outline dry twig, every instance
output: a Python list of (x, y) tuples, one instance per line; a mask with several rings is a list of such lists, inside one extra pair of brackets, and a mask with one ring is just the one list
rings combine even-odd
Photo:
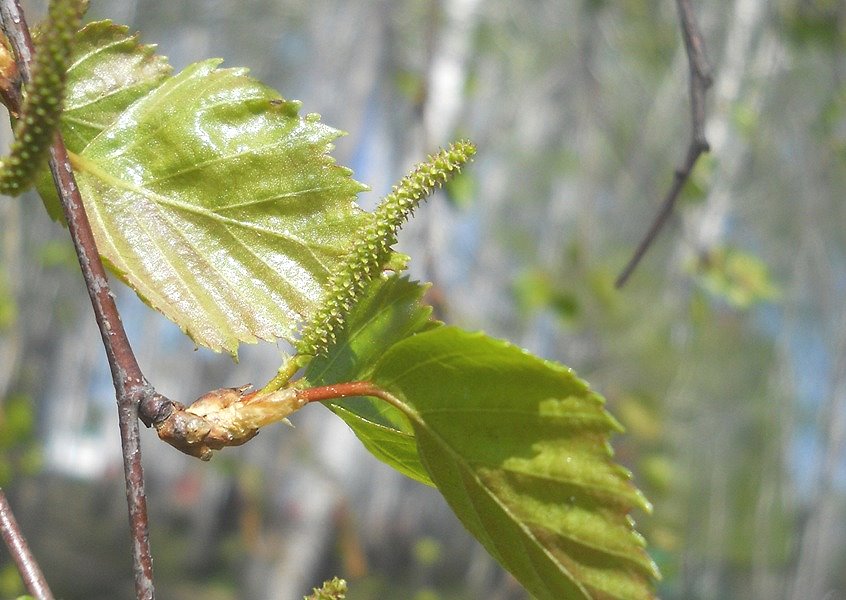
[(20, 574), (22, 580), (29, 594), (37, 600), (53, 600), (53, 596), (41, 570), (29, 549), (26, 541), (14, 516), (4, 492), (0, 488), (0, 533)]
[(710, 149), (704, 130), (705, 124), (705, 98), (707, 90), (712, 85), (712, 79), (704, 51), (704, 44), (689, 0), (677, 0), (677, 4), (684, 43), (688, 59), (690, 78), (690, 101), (692, 120), (692, 133), (684, 163), (675, 173), (672, 185), (662, 201), (661, 207), (652, 224), (628, 263), (615, 282), (616, 288), (621, 288), (629, 278), (670, 217), (681, 192), (699, 157)]

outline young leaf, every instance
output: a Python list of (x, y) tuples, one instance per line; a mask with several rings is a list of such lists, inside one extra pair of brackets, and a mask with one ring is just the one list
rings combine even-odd
[[(137, 34), (130, 34), (128, 28), (108, 21), (89, 23), (77, 33), (68, 71), (68, 82), (60, 125), (65, 143), (68, 148), (79, 151), (121, 115), (131, 103), (162, 83), (171, 73), (172, 69), (165, 58), (154, 53), (155, 46), (139, 44)], [(60, 219), (62, 212), (50, 174), (45, 170), (38, 183), (38, 190), (50, 215), (55, 219)]]
[(695, 266), (700, 284), (714, 296), (721, 297), (734, 307), (744, 309), (759, 303), (778, 299), (779, 289), (774, 283), (767, 265), (759, 258), (754, 255), (732, 247), (717, 247), (702, 255)]
[(298, 116), (299, 106), (249, 77), (244, 69), (218, 69), (219, 60), (202, 61), (159, 83), (160, 70), (154, 67), (151, 78), (140, 75), (151, 67), (149, 51), (138, 45), (125, 65), (129, 81), (140, 81), (139, 86), (117, 82), (112, 90), (88, 91), (89, 74), (108, 70), (116, 57), (108, 49), (119, 43), (111, 29), (103, 25), (99, 32), (88, 28), (88, 53), (78, 57), (79, 66), (69, 73), (68, 147), (100, 253), (114, 271), (146, 301), (184, 329), (198, 344), (235, 353), (239, 342), (292, 337), (299, 322), (313, 314), (322, 298), (331, 265), (351, 247), (353, 233), (369, 218), (354, 203), (355, 195), (364, 188), (326, 154), (340, 133), (320, 123), (316, 115)]
[(107, 20), (88, 24), (77, 33), (71, 64), (68, 70), (70, 82), (67, 89), (65, 106), (62, 118), (62, 131), (65, 143), (71, 148), (81, 150), (120, 116), (132, 102), (145, 95), (171, 75), (172, 69), (165, 57), (155, 54), (155, 46), (139, 44), (138, 34), (131, 34), (127, 26), (117, 25)]
[(396, 397), (413, 426), (422, 463), (459, 518), (495, 558), (501, 562), (533, 595), (542, 600), (585, 599), (638, 600), (652, 598), (651, 581), (659, 575), (627, 513), (635, 506), (648, 511), (649, 504), (632, 485), (627, 471), (613, 462), (607, 436), (621, 428), (603, 408), (603, 400), (564, 367), (537, 358), (505, 342), (450, 327), (441, 327), (409, 337), (390, 348), (377, 365), (371, 381)]
[[(305, 378), (313, 385), (328, 385), (341, 382), (368, 379), (379, 358), (393, 345), (413, 334), (438, 325), (430, 320), (431, 308), (419, 302), (427, 287), (399, 276), (392, 276), (386, 280), (377, 279), (370, 283), (361, 297), (353, 307), (328, 354), (316, 356), (306, 369)], [(410, 422), (400, 410), (379, 399), (359, 397), (323, 403), (347, 423), (368, 450), (376, 457), (402, 473), (427, 485), (434, 485), (418, 457), (417, 448)]]

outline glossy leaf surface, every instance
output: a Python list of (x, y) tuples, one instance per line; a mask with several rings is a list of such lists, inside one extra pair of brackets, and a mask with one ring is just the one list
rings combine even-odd
[(398, 398), (412, 423), (422, 464), (461, 520), (485, 547), (537, 598), (548, 600), (575, 599), (652, 599), (651, 581), (658, 573), (644, 549), (643, 538), (635, 532), (628, 513), (634, 506), (648, 511), (648, 504), (631, 483), (628, 472), (613, 461), (607, 437), (621, 428), (603, 408), (603, 401), (567, 368), (538, 359), (510, 344), (445, 326), (410, 337), (393, 346), (378, 363), (371, 379)]
[[(130, 104), (162, 83), (173, 71), (166, 58), (155, 54), (155, 46), (139, 44), (138, 34), (131, 34), (128, 28), (108, 21), (90, 23), (82, 28), (76, 37), (71, 65), (68, 71), (68, 82), (61, 124), (61, 129), (65, 143), (71, 149), (80, 150), (121, 115)], [(58, 219), (62, 212), (49, 174), (45, 171), (38, 187), (51, 215)]]
[(98, 25), (83, 30), (68, 92), (68, 111), (63, 126), (77, 178), (101, 254), (115, 272), (147, 302), (183, 328), (198, 344), (235, 354), (238, 343), (292, 336), (300, 322), (315, 310), (333, 262), (348, 249), (353, 233), (367, 216), (354, 203), (355, 195), (364, 188), (326, 154), (339, 132), (320, 123), (316, 115), (298, 116), (299, 104), (284, 99), (271, 89), (248, 77), (243, 69), (218, 69), (218, 59), (193, 64), (176, 76), (162, 79), (166, 64), (110, 26)]

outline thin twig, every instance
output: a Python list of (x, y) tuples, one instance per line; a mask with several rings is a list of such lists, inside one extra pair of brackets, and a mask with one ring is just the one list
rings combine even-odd
[[(117, 399), (127, 498), (132, 539), (136, 595), (139, 600), (151, 600), (154, 596), (151, 553), (149, 543), (147, 514), (138, 424), (139, 405), (146, 425), (162, 417), (172, 409), (172, 403), (158, 394), (143, 376), (128, 340), (120, 318), (73, 173), (61, 135), (57, 133), (51, 151), (50, 168), (91, 301), (110, 367)], [(32, 41), (18, 0), (1, 0), (0, 5), (2, 27), (20, 61), (19, 68), (25, 81), (30, 78), (29, 65), (33, 52)]]
[(634, 253), (632, 257), (615, 282), (616, 288), (621, 288), (629, 278), (670, 217), (681, 192), (701, 154), (709, 151), (710, 147), (705, 135), (705, 98), (707, 90), (712, 85), (712, 79), (704, 51), (704, 43), (689, 0), (677, 0), (677, 4), (684, 43), (688, 59), (690, 78), (690, 100), (692, 123), (691, 139), (683, 166), (675, 172), (673, 182), (663, 201), (660, 209), (651, 226)]
[(15, 563), (22, 580), (29, 594), (37, 600), (53, 600), (53, 596), (41, 570), (32, 554), (16, 520), (4, 492), (0, 488), (0, 533)]

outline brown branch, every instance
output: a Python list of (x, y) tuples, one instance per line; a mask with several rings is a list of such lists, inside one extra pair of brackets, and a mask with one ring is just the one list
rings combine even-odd
[(53, 596), (41, 570), (31, 553), (10, 506), (2, 489), (0, 489), (0, 533), (10, 553), (25, 586), (30, 595), (37, 600), (53, 600)]
[[(120, 318), (73, 173), (61, 135), (57, 132), (51, 151), (49, 165), (90, 298), (109, 363), (117, 399), (127, 498), (133, 547), (135, 585), (137, 598), (146, 600), (154, 597), (151, 556), (138, 424), (139, 406), (143, 421), (148, 425), (164, 418), (172, 411), (172, 403), (157, 393), (146, 380), (136, 360)], [(25, 81), (30, 77), (30, 63), (34, 49), (28, 28), (18, 0), (1, 0), (0, 7), (2, 28), (19, 59), (18, 67)]]
[[(138, 423), (139, 418), (148, 426), (156, 426), (159, 436), (183, 451), (207, 460), (213, 450), (232, 445), (240, 445), (255, 435), (262, 425), (282, 419), (308, 402), (355, 396), (374, 396), (402, 409), (402, 403), (387, 392), (368, 382), (353, 382), (301, 390), (290, 388), (269, 393), (247, 393), (246, 388), (214, 390), (187, 408), (175, 403), (155, 392), (142, 373), (123, 327), (96, 243), (61, 135), (57, 131), (50, 153), (49, 166), (86, 285), (109, 363), (116, 392), (133, 549), (136, 595), (139, 600), (153, 600), (154, 590)], [(18, 68), (25, 83), (30, 79), (30, 63), (34, 50), (28, 28), (18, 0), (0, 0), (0, 23), (18, 58)], [(11, 112), (20, 108), (9, 101)]]
[(704, 43), (689, 0), (677, 0), (677, 4), (684, 43), (688, 59), (690, 78), (690, 100), (692, 123), (691, 138), (683, 166), (675, 172), (673, 182), (662, 202), (661, 207), (648, 231), (635, 251), (632, 257), (615, 282), (617, 288), (623, 287), (668, 220), (673, 211), (681, 192), (699, 157), (710, 149), (704, 130), (705, 124), (705, 98), (707, 90), (713, 83), (704, 51)]

